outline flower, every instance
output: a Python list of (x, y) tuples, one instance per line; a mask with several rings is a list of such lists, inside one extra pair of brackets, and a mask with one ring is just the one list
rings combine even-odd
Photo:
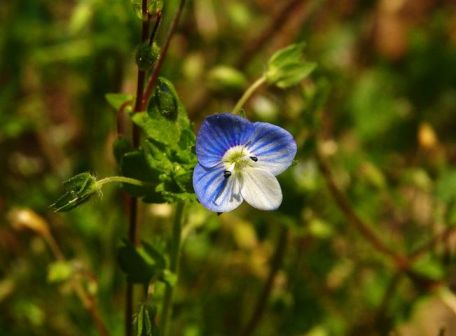
[(199, 131), (196, 142), (196, 150), (198, 161), (193, 174), (193, 186), (199, 201), (208, 209), (217, 212), (225, 212), (233, 210), (239, 206), (244, 200), (255, 208), (263, 210), (276, 210), (282, 202), (282, 192), (279, 184), (275, 176), (286, 170), (291, 164), (296, 154), (297, 146), (291, 134), (282, 128), (272, 124), (263, 122), (251, 122), (244, 118), (228, 113), (221, 113), (206, 117)]

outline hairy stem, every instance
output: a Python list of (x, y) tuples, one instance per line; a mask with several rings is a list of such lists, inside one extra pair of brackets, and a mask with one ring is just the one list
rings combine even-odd
[(110, 176), (97, 181), (97, 185), (101, 188), (104, 184), (111, 183), (124, 183), (137, 186), (147, 186), (151, 185), (150, 183), (146, 182), (136, 179), (123, 176)]
[[(128, 239), (133, 245), (137, 245), (137, 220), (138, 202), (136, 197), (129, 197), (128, 203), (129, 213)], [(125, 316), (125, 336), (132, 336), (133, 332), (132, 317), (133, 319), (133, 303), (134, 289), (132, 283), (127, 283), (126, 293)], [(141, 111), (141, 102), (143, 97), (145, 77), (146, 73), (138, 67), (136, 98), (133, 113)], [(150, 17), (147, 10), (148, 0), (142, 0), (142, 24), (141, 39), (142, 43), (147, 42), (148, 38), (150, 21)], [(140, 136), (138, 125), (132, 124), (132, 139), (133, 147), (136, 148), (139, 146)]]
[(185, 4), (185, 0), (180, 0), (179, 6), (173, 20), (164, 44), (161, 50), (159, 57), (150, 77), (147, 83), (144, 93), (141, 98), (140, 103), (140, 110), (144, 110), (147, 106), (147, 104), (151, 96), (160, 72), (163, 63), (165, 58), (172, 38), (176, 30)]
[[(184, 205), (186, 205), (182, 202), (177, 202), (173, 223), (172, 230), (170, 257), (170, 265), (169, 270), (177, 276), (178, 276), (179, 264), (179, 259), (181, 243), (182, 229), (182, 224)], [(166, 284), (165, 293), (160, 324), (161, 336), (168, 336), (169, 332), (169, 322), (171, 317), (172, 311), (172, 307), (174, 292), (174, 287), (169, 284)]]
[(283, 226), (280, 233), (272, 260), (270, 270), (267, 279), (255, 305), (254, 310), (241, 335), (243, 336), (247, 336), (251, 335), (259, 324), (263, 316), (266, 307), (267, 301), (271, 293), (274, 281), (284, 258), (286, 246), (287, 242), (288, 230), (285, 226)]
[(259, 78), (245, 91), (243, 95), (239, 100), (232, 111), (233, 114), (239, 114), (242, 108), (245, 104), (250, 98), (257, 89), (266, 82), (266, 78), (264, 75)]

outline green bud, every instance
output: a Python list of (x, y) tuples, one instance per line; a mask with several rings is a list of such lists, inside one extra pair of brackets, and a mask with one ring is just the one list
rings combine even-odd
[(154, 93), (153, 99), (156, 107), (161, 115), (167, 119), (175, 121), (177, 117), (178, 113), (178, 102), (173, 89), (170, 83), (160, 78), (159, 77)]
[(233, 68), (226, 66), (217, 66), (211, 70), (208, 75), (208, 85), (212, 88), (216, 90), (226, 90), (224, 89), (233, 90), (241, 90), (245, 88), (247, 84), (247, 80), (243, 74), (237, 70)]
[(136, 54), (136, 62), (140, 70), (144, 71), (148, 70), (153, 67), (158, 56), (157, 47), (150, 46), (148, 43), (141, 43), (137, 49)]
[(275, 85), (280, 88), (287, 88), (297, 84), (311, 73), (316, 67), (316, 63), (305, 61), (303, 55), (304, 43), (300, 43), (298, 44), (294, 44), (278, 51), (274, 54), (272, 56), (268, 62), (268, 66), (265, 75), (268, 84)]
[(68, 211), (74, 208), (87, 201), (92, 195), (98, 191), (98, 188), (96, 178), (89, 173), (85, 172), (74, 176), (69, 179), (63, 183), (65, 193), (54, 203), (50, 206), (57, 212)]
[[(164, 5), (163, 0), (150, 0), (152, 1), (148, 1), (147, 13), (151, 15), (156, 15), (157, 13), (162, 11)], [(131, 2), (135, 12), (137, 15), (139, 19), (143, 19), (142, 6), (142, 0), (131, 0)]]

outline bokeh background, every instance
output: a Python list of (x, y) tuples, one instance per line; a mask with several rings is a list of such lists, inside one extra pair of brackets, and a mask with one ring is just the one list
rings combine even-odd
[[(318, 69), (301, 84), (287, 91), (263, 87), (247, 105), (248, 118), (280, 124), (296, 136), (299, 148), (296, 164), (279, 178), (285, 197), (278, 212), (260, 212), (246, 205), (219, 217), (194, 204), (190, 209), (184, 237), (182, 264), (173, 319), (173, 335), (242, 335), (254, 315), (252, 335), (431, 335), (456, 335), (456, 269), (455, 265), (456, 175), (456, 6), (454, 0), (281, 0), (189, 0), (161, 74), (174, 82), (196, 128), (207, 114), (230, 110), (248, 84), (261, 74), (272, 52), (296, 41), (306, 41), (306, 58), (319, 64)], [(114, 186), (104, 188), (103, 195), (66, 214), (55, 214), (48, 207), (62, 193), (62, 180), (86, 170), (100, 177), (118, 174), (111, 147), (116, 135), (116, 112), (104, 101), (106, 92), (134, 93), (136, 80), (135, 49), (140, 40), (140, 21), (130, 0), (28, 0), (0, 1), (0, 335), (97, 335), (93, 321), (69, 284), (76, 278), (96, 300), (99, 312), (112, 335), (123, 335), (125, 278), (116, 264), (116, 248), (128, 229), (124, 194)], [(141, 239), (160, 245), (170, 230), (171, 205), (142, 204), (140, 208)], [(405, 256), (425, 245), (414, 260), (405, 266), (371, 243), (356, 223), (359, 218), (393, 251)], [(159, 41), (163, 40), (177, 1), (165, 1), (165, 19), (159, 30)], [(221, 65), (238, 70), (247, 78), (226, 76)], [(338, 190), (327, 189), (332, 180)], [(67, 261), (56, 265), (56, 256)], [(433, 244), (423, 245), (438, 236)]]

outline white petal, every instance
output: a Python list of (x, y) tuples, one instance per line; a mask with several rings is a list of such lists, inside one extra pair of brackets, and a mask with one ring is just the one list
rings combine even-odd
[(278, 208), (282, 201), (282, 192), (279, 184), (275, 176), (268, 171), (258, 168), (246, 167), (242, 172), (241, 178), (242, 184), (241, 193), (246, 202), (257, 209), (264, 210), (274, 210)]

